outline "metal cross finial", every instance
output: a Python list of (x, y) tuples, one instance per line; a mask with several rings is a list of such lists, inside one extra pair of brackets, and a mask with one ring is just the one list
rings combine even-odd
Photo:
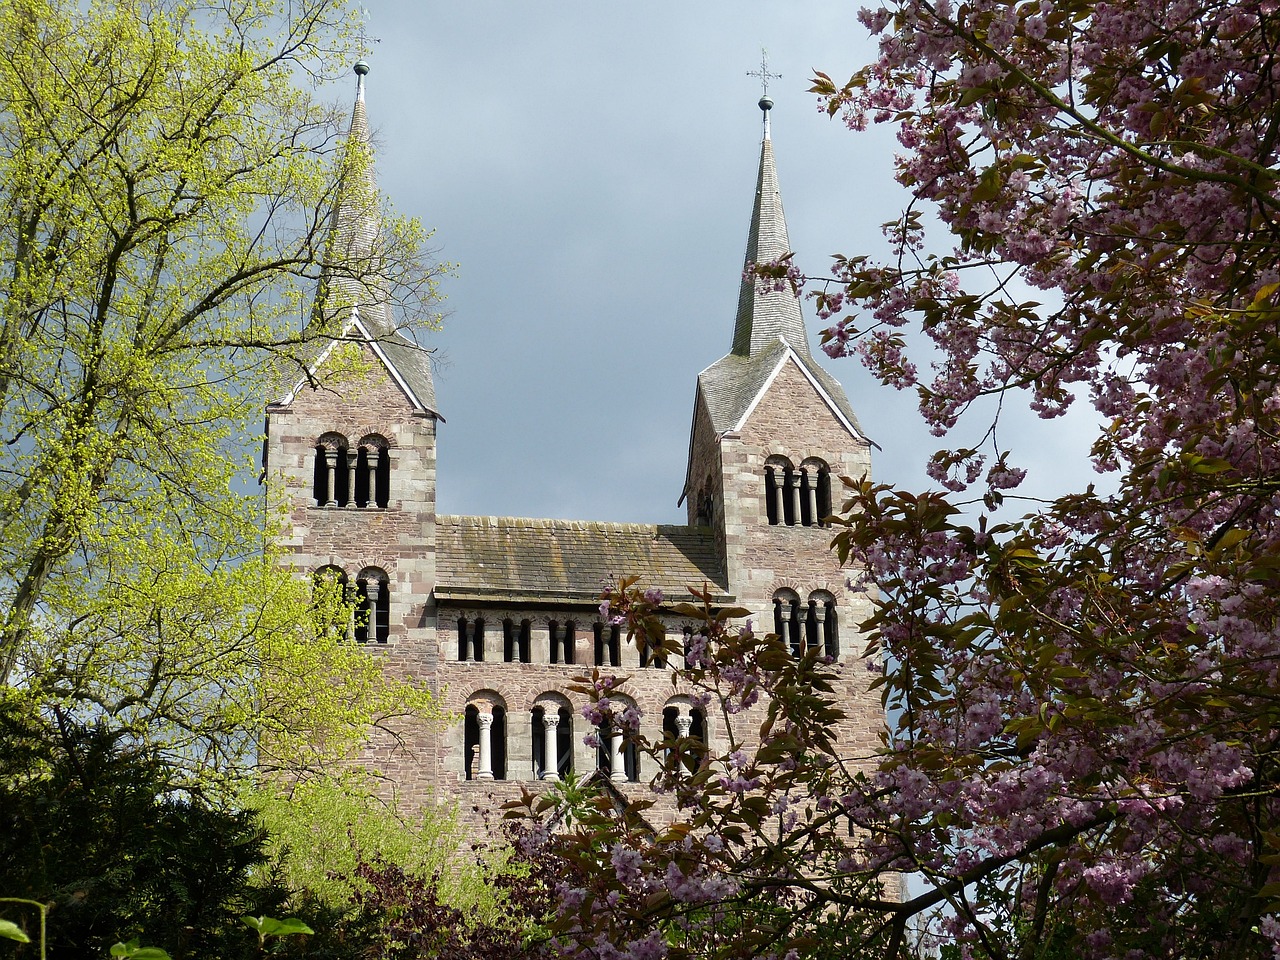
[(767, 99), (769, 81), (772, 79), (779, 79), (783, 76), (779, 73), (771, 73), (768, 68), (767, 50), (763, 46), (761, 49), (761, 63), (759, 71), (748, 71), (747, 75), (759, 78), (761, 80), (763, 89), (763, 96)]

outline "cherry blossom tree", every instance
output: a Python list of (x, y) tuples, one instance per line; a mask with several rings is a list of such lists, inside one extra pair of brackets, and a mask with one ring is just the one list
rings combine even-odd
[[(561, 892), (560, 936), (581, 956), (906, 956), (913, 950), (967, 957), (1280, 957), (1280, 807), (1276, 739), (1280, 724), (1280, 273), (1280, 5), (1273, 0), (898, 0), (860, 15), (880, 41), (880, 57), (842, 84), (819, 72), (813, 87), (827, 110), (857, 131), (871, 122), (894, 123), (904, 152), (896, 169), (914, 200), (888, 231), (890, 258), (837, 258), (832, 281), (804, 281), (830, 327), (823, 336), (830, 355), (859, 357), (887, 385), (919, 392), (921, 413), (946, 445), (928, 463), (940, 491), (900, 491), (852, 477), (835, 542), (853, 577), (879, 589), (864, 636), (888, 664), (881, 685), (890, 718), (877, 770), (854, 774), (828, 733), (838, 709), (817, 654), (796, 662), (777, 643), (708, 610), (689, 672), (710, 703), (760, 696), (769, 712), (757, 744), (670, 771), (665, 782), (683, 803), (681, 819), (653, 836), (603, 813), (573, 836), (546, 841), (582, 868)], [(1071, 403), (1092, 403), (1099, 425), (1090, 456), (1106, 483), (1040, 503), (1014, 497), (1025, 476), (1019, 451), (999, 444), (998, 416), (964, 444), (973, 418), (1022, 404), (1044, 418), (1043, 443)], [(647, 630), (652, 606), (627, 583), (609, 598), (634, 631)], [(607, 700), (609, 677), (590, 685)]]

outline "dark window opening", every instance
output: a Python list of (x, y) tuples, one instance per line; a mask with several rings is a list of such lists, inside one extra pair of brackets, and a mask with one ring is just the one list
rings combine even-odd
[(464, 719), (464, 771), (466, 780), (473, 780), (478, 772), (480, 735), (478, 718), (479, 712), (475, 706), (470, 705), (465, 708)]
[(492, 773), (495, 780), (507, 780), (506, 721), (507, 717), (505, 707), (496, 704), (492, 709), (493, 718), (490, 733), (490, 749)]
[(779, 479), (777, 470), (774, 466), (770, 465), (765, 467), (765, 490), (766, 512), (769, 525), (778, 525), (780, 521), (779, 507), (781, 498), (778, 489)]
[(458, 621), (458, 660), (465, 662), (484, 662), (484, 620), (480, 618), (469, 620), (461, 617)]
[(510, 662), (531, 663), (531, 625), (529, 620), (517, 621), (508, 619), (503, 621), (504, 643), (504, 662)]
[(620, 626), (598, 622), (593, 625), (594, 636), (595, 664), (599, 666), (612, 667), (620, 665)]
[(389, 640), (390, 606), (389, 582), (381, 576), (367, 576), (357, 582), (357, 595), (355, 615), (355, 640), (360, 643), (374, 642), (385, 645)]

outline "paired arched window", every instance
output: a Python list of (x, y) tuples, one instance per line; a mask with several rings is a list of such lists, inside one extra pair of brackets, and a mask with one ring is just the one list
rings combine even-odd
[(389, 642), (390, 612), (390, 585), (388, 575), (379, 568), (365, 568), (352, 585), (343, 569), (333, 565), (319, 568), (313, 574), (313, 606), (319, 632), (355, 642), (385, 644)]
[(832, 513), (830, 471), (826, 462), (816, 458), (807, 458), (798, 469), (785, 457), (774, 455), (765, 460), (765, 500), (768, 523), (774, 525), (826, 526), (825, 519)]
[(368, 568), (361, 572), (356, 582), (354, 636), (356, 642), (385, 644), (389, 640), (390, 606), (389, 578), (385, 572), (376, 568)]
[(527, 619), (521, 620), (507, 619), (503, 621), (504, 645), (504, 661), (510, 663), (514, 662), (525, 663), (532, 663), (531, 652), (531, 622)]
[(567, 703), (556, 700), (544, 700), (535, 704), (531, 715), (532, 753), (536, 778), (547, 780), (561, 780), (573, 770), (573, 712)]
[(485, 645), (484, 641), (485, 621), (479, 617), (469, 619), (465, 617), (460, 617), (457, 622), (458, 628), (458, 660), (465, 662), (483, 662), (485, 658)]
[(469, 704), (464, 713), (464, 772), (466, 780), (507, 780), (506, 733), (506, 710), (502, 704), (491, 704), (487, 712), (475, 704)]
[(331, 432), (321, 436), (316, 442), (313, 472), (313, 498), (317, 506), (336, 507), (385, 508), (389, 502), (390, 484), (390, 459), (387, 441), (379, 435), (371, 434), (363, 437), (355, 448), (351, 448), (345, 436)]

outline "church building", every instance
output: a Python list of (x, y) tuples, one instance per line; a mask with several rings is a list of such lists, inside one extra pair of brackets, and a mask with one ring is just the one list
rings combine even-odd
[[(332, 579), (347, 589), (357, 608), (348, 634), (394, 673), (425, 679), (456, 719), (444, 730), (407, 726), (369, 744), (362, 761), (393, 785), (402, 804), (455, 803), (465, 821), (497, 820), (503, 802), (573, 774), (606, 776), (623, 795), (642, 790), (657, 770), (611, 729), (598, 731), (599, 746), (586, 745), (585, 697), (571, 691), (573, 679), (597, 667), (629, 678), (614, 702), (637, 709), (651, 741), (671, 732), (718, 746), (722, 720), (670, 677), (679, 664), (627, 643), (619, 628), (599, 616), (601, 584), (625, 575), (662, 592), (667, 604), (694, 600), (690, 589), (709, 589), (718, 604), (752, 609), (758, 629), (774, 630), (796, 654), (815, 644), (834, 662), (842, 707), (848, 715), (838, 734), (849, 759), (870, 757), (885, 722), (878, 693), (868, 689), (881, 663), (863, 657), (857, 625), (869, 612), (868, 596), (853, 589), (831, 548), (827, 516), (840, 505), (840, 475), (858, 478), (870, 473), (870, 446), (842, 388), (813, 358), (799, 300), (789, 291), (765, 291), (743, 278), (734, 315), (728, 301), (723, 320), (728, 352), (695, 377), (687, 465), (669, 464), (672, 492), (687, 509), (687, 524), (665, 525), (505, 517), (498, 502), (491, 517), (436, 514), (436, 434), (446, 423), (437, 404), (428, 354), (397, 331), (388, 299), (366, 286), (335, 280), (320, 298), (343, 294), (333, 340), (317, 351), (306, 374), (268, 405), (264, 476), (273, 495), (284, 500), (291, 525), (285, 545), (300, 575)], [(770, 102), (766, 97), (757, 182), (744, 263), (772, 262), (790, 251), (768, 123)], [(343, 256), (369, 258), (377, 231), (372, 174), (365, 164), (343, 186), (330, 240)], [(360, 62), (349, 143), (368, 150), (364, 62)], [(692, 623), (668, 613), (668, 635), (688, 635)]]

